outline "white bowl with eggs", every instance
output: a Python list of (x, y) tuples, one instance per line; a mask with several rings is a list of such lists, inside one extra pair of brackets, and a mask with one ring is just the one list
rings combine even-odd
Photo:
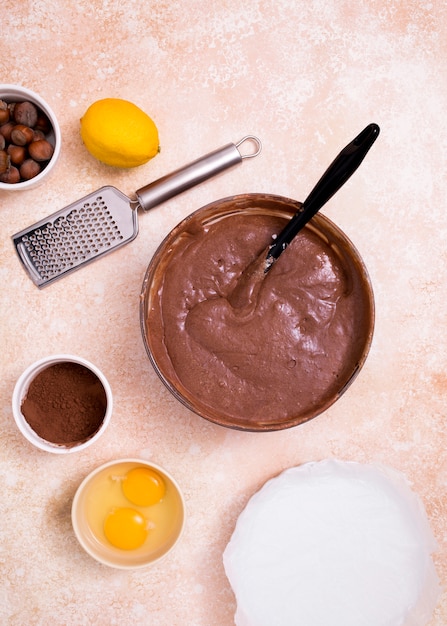
[(185, 519), (185, 501), (179, 486), (173, 477), (164, 469), (158, 465), (138, 458), (126, 458), (105, 463), (90, 473), (79, 485), (72, 503), (72, 523), (75, 534), (80, 544), (89, 555), (102, 564), (119, 569), (137, 569), (151, 565), (159, 561), (170, 553), (182, 535)]

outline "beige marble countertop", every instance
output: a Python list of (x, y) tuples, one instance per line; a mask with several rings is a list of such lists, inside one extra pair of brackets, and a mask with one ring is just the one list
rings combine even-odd
[[(41, 94), (51, 104), (60, 121), (63, 143), (59, 162), (48, 180), (35, 189), (18, 193), (0, 192), (1, 365), (0, 472), (2, 491), (0, 526), (0, 623), (7, 625), (231, 626), (236, 603), (222, 566), (222, 553), (239, 514), (251, 495), (268, 479), (287, 467), (326, 458), (385, 463), (403, 472), (424, 503), (439, 549), (434, 559), (443, 589), (447, 584), (447, 246), (446, 242), (447, 102), (447, 10), (444, 2), (411, 0), (313, 0), (258, 0), (254, 2), (189, 0), (183, 2), (114, 0), (16, 2), (3, 3), (0, 45), (0, 82), (21, 84)], [(376, 329), (370, 355), (357, 380), (333, 407), (312, 421), (289, 431), (263, 434), (243, 433), (214, 426), (184, 408), (163, 387), (146, 356), (139, 328), (139, 296), (144, 273), (154, 251), (171, 227), (192, 211), (218, 198), (242, 192), (268, 192), (302, 200), (338, 151), (371, 121), (380, 124), (381, 135), (357, 173), (323, 210), (354, 242), (370, 272), (376, 299)], [(21, 269), (9, 236), (107, 183), (127, 194), (197, 157), (247, 134), (258, 135), (264, 144), (262, 154), (140, 216), (140, 232), (135, 242), (40, 291)], [(86, 474), (104, 461), (131, 456), (149, 459), (167, 468), (180, 483), (187, 502), (187, 524), (181, 543), (165, 560), (150, 569), (128, 572), (103, 567), (84, 553), (71, 531), (70, 508), (75, 489)], [(16, 379), (31, 362), (52, 353), (75, 353), (99, 365), (111, 383), (115, 402), (111, 425), (96, 445), (76, 455), (50, 455), (32, 448), (19, 433), (12, 418), (11, 397)], [(143, 167), (126, 171), (103, 166), (87, 153), (79, 137), (79, 119), (90, 103), (105, 96), (130, 99), (152, 115), (160, 131), (161, 153)], [(429, 626), (446, 626), (447, 595), (444, 591)]]

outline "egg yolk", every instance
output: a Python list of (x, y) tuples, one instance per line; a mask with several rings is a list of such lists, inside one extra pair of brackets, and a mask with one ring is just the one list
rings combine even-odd
[(123, 492), (126, 498), (135, 505), (140, 506), (150, 506), (156, 504), (164, 497), (165, 491), (165, 485), (163, 479), (154, 471), (148, 468), (138, 467), (129, 471), (122, 482), (122, 486)]
[(131, 508), (116, 508), (109, 513), (104, 522), (104, 532), (106, 537), (111, 544), (116, 547), (123, 550), (132, 550), (141, 546), (147, 538), (148, 532), (146, 519), (137, 511)]

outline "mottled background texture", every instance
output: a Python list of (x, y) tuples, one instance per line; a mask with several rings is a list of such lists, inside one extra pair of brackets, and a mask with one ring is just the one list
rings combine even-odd
[[(442, 0), (253, 0), (244, 4), (237, 0), (152, 0), (4, 1), (1, 9), (0, 82), (21, 84), (41, 94), (51, 105), (60, 120), (63, 143), (59, 162), (48, 180), (37, 188), (19, 193), (0, 192), (0, 336), (1, 356), (0, 473), (2, 489), (0, 524), (0, 621), (6, 625), (231, 626), (236, 602), (223, 570), (222, 555), (238, 516), (249, 498), (265, 481), (287, 467), (327, 458), (389, 464), (405, 474), (424, 504), (439, 547), (434, 559), (442, 587), (447, 586), (447, 336), (446, 201), (447, 141), (447, 7)], [(146, 355), (139, 328), (139, 296), (144, 273), (154, 251), (171, 227), (192, 211), (216, 199), (242, 192), (269, 192), (303, 200), (337, 152), (371, 121), (380, 124), (381, 135), (356, 174), (323, 210), (353, 241), (369, 269), (376, 299), (376, 330), (365, 368), (344, 396), (327, 413), (293, 430), (269, 434), (251, 434), (222, 429), (189, 412), (173, 399), (158, 379)], [(41, 291), (30, 282), (15, 256), (10, 235), (107, 183), (128, 194), (160, 176), (247, 133), (261, 137), (263, 154), (140, 216), (140, 234), (133, 243)], [(70, 508), (75, 489), (87, 473), (103, 462), (130, 455), (150, 459), (172, 472), (184, 490), (188, 516), (184, 539), (169, 557), (151, 569), (126, 573), (101, 566), (82, 551), (71, 530)], [(110, 380), (116, 402), (111, 424), (101, 441), (78, 455), (52, 456), (31, 448), (19, 433), (12, 419), (11, 396), (16, 379), (33, 360), (61, 351), (78, 354), (98, 364)], [(161, 153), (150, 163), (131, 171), (115, 170), (97, 162), (87, 153), (79, 137), (79, 119), (90, 103), (102, 97), (126, 97), (147, 111), (160, 129)], [(429, 626), (446, 626), (447, 596), (444, 591)]]

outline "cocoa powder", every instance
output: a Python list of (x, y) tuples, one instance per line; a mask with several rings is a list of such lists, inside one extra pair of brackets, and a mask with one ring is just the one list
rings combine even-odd
[(67, 445), (73, 445), (86, 440), (95, 434), (102, 424), (107, 406), (107, 400), (104, 388), (98, 377), (85, 366), (70, 362), (65, 362), (52, 365), (41, 371), (31, 382), (26, 395), (22, 402), (21, 409), (23, 415), (30, 426), (41, 438), (53, 443)]

